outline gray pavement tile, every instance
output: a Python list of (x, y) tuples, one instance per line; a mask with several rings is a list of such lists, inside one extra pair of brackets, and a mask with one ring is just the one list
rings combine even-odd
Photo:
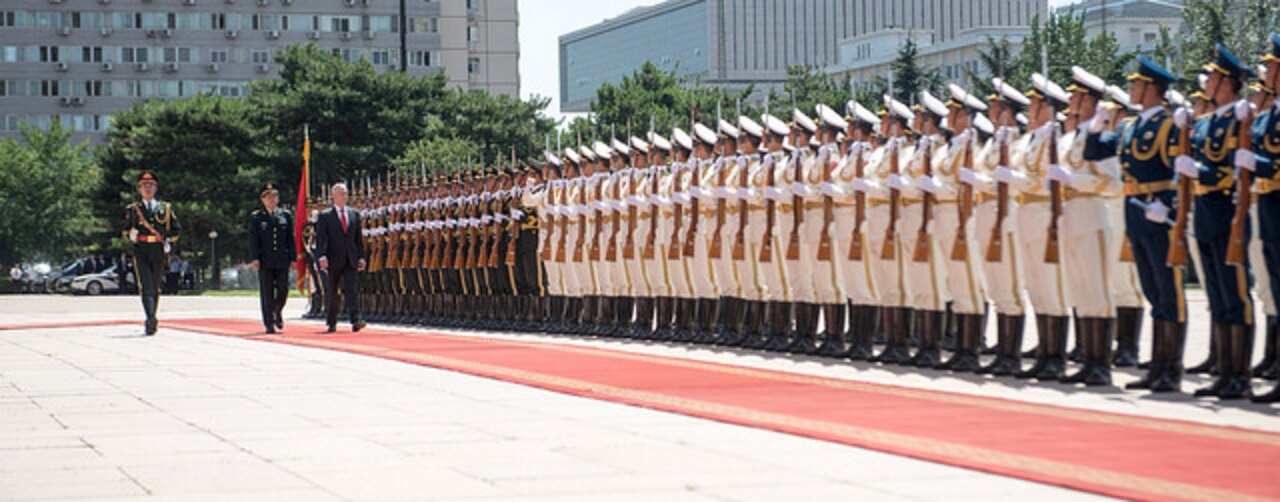
[(147, 491), (114, 465), (94, 468), (5, 471), (0, 476), (0, 498), (13, 501), (64, 500), (77, 498), (138, 496), (147, 495)]

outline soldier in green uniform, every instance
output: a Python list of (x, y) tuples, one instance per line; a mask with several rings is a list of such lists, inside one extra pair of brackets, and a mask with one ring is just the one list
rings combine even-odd
[(294, 247), (293, 236), (294, 222), (292, 213), (279, 207), (279, 193), (275, 183), (267, 182), (260, 189), (260, 199), (264, 208), (253, 211), (248, 221), (249, 247), (251, 267), (259, 272), (260, 290), (260, 306), (266, 334), (275, 334), (277, 329), (283, 330), (282, 311), (288, 297), (289, 288), (288, 279), (289, 267), (293, 261)]
[(132, 246), (136, 282), (138, 286), (146, 319), (144, 332), (149, 336), (154, 335), (158, 327), (157, 315), (159, 294), (166, 257), (180, 237), (181, 229), (179, 221), (168, 203), (159, 201), (155, 198), (158, 188), (158, 179), (153, 171), (146, 170), (136, 178), (137, 187), (141, 200), (128, 205), (124, 215), (123, 236)]

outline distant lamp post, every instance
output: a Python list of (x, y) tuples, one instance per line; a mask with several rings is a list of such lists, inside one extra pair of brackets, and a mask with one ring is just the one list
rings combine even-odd
[(220, 289), (220, 269), (217, 258), (216, 249), (216, 240), (219, 235), (216, 229), (210, 231), (208, 235), (211, 242), (211, 263), (212, 283), (210, 288), (215, 290)]

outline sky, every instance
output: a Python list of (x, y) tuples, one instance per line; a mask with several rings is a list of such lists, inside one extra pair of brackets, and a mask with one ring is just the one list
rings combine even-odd
[[(551, 98), (551, 103), (547, 110), (548, 115), (558, 119), (566, 116), (559, 111), (558, 37), (562, 35), (619, 15), (633, 8), (657, 4), (662, 0), (520, 0), (518, 5), (520, 18), (519, 25), (521, 96), (527, 98), (537, 95)], [(1048, 0), (1051, 8), (1074, 3), (1080, 0)]]

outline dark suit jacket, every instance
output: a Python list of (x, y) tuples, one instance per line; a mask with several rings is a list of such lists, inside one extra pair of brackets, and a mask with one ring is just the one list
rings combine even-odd
[(359, 261), (365, 259), (365, 252), (361, 232), (362, 227), (359, 213), (349, 207), (346, 208), (348, 225), (345, 234), (336, 208), (332, 207), (320, 213), (316, 226), (316, 259), (326, 258), (330, 268), (357, 268)]

